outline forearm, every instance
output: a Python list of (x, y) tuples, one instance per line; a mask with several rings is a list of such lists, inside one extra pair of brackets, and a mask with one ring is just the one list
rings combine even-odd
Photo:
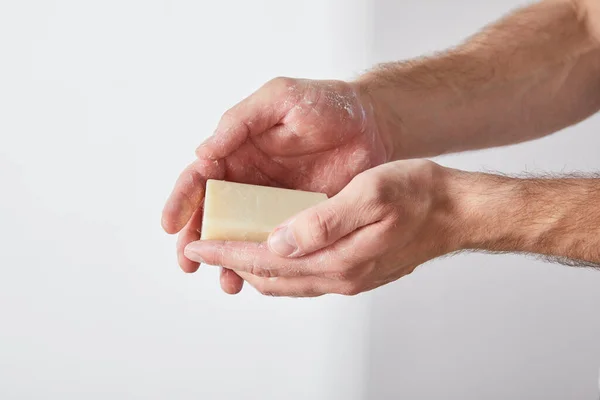
[(497, 252), (533, 253), (570, 262), (576, 265), (600, 265), (600, 178), (580, 178), (576, 177), (519, 179), (487, 174), (449, 170), (449, 185), (446, 186), (456, 223), (452, 236), (457, 243), (456, 248)]
[(600, 44), (593, 32), (599, 28), (595, 18), (599, 14), (586, 1), (548, 0), (518, 11), (493, 24), (458, 47), (437, 56), (406, 62), (385, 64), (367, 73), (357, 81), (360, 92), (370, 101), (382, 132), (394, 144), (391, 159), (424, 157), (459, 151), (504, 145), (538, 138), (578, 122), (600, 109)]

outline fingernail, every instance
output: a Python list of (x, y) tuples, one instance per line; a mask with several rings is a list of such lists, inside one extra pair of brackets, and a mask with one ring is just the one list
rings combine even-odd
[(298, 247), (292, 231), (288, 228), (288, 224), (284, 226), (276, 229), (271, 235), (268, 240), (268, 244), (270, 249), (278, 255), (286, 257), (291, 255), (298, 250)]
[(189, 259), (196, 262), (203, 263), (204, 263), (204, 261), (199, 253), (199, 245), (197, 242), (193, 242), (189, 244), (184, 248), (184, 255)]

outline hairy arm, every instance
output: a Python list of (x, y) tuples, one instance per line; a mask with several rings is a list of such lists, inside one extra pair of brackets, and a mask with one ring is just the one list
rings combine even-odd
[(451, 170), (452, 179), (448, 180), (448, 195), (456, 206), (453, 211), (460, 223), (454, 236), (460, 243), (459, 249), (537, 254), (570, 265), (599, 267), (600, 261), (600, 178), (571, 176), (559, 178), (511, 178), (502, 176)]
[(600, 109), (600, 3), (595, 0), (546, 0), (514, 12), (475, 35), (461, 45), (441, 54), (410, 61), (384, 64), (365, 74), (357, 82), (360, 92), (370, 100), (382, 134), (392, 143), (393, 153), (391, 159), (426, 157), (447, 153), (512, 144), (541, 137), (583, 120)]

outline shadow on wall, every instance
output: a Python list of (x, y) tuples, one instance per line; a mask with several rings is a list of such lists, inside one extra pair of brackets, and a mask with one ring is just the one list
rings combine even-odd
[[(475, 400), (597, 398), (598, 372), (600, 363), (600, 322), (598, 316), (600, 305), (600, 276), (597, 272), (546, 264), (522, 256), (469, 254), (437, 260), (420, 267), (411, 275), (371, 293), (369, 362), (366, 399), (438, 399)], [(414, 0), (374, 0), (374, 40), (371, 46), (373, 63), (404, 59), (436, 51), (456, 44), (523, 2), (498, 0), (485, 2), (470, 0), (455, 2), (440, 0), (421, 2)], [(476, 170), (484, 167), (501, 171), (526, 169), (528, 162), (561, 172), (569, 158), (576, 154), (577, 161), (600, 168), (600, 161), (589, 152), (590, 139), (600, 146), (600, 136), (585, 138), (587, 131), (600, 129), (600, 118), (593, 119), (572, 129), (579, 130), (566, 144), (554, 138), (510, 148), (490, 150), (445, 158), (439, 161), (444, 165)], [(535, 156), (526, 155), (523, 148), (536, 145)]]

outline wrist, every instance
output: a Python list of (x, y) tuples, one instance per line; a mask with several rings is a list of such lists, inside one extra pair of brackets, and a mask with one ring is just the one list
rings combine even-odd
[(381, 138), (386, 146), (386, 150), (387, 162), (398, 160), (398, 147), (401, 142), (398, 138), (403, 130), (401, 125), (401, 121), (394, 106), (396, 103), (393, 99), (386, 95), (386, 91), (381, 88), (375, 89), (375, 77), (368, 73), (352, 83), (363, 107), (365, 118)]
[(452, 176), (448, 181), (447, 190), (452, 212), (456, 222), (454, 234), (457, 244), (457, 250), (513, 251), (516, 243), (520, 243), (527, 239), (520, 234), (515, 215), (515, 210), (522, 210), (524, 205), (522, 198), (523, 194), (519, 185), (519, 180), (496, 175), (456, 170), (452, 170), (448, 173)]
[(464, 225), (467, 220), (468, 214), (463, 211), (465, 199), (463, 186), (467, 187), (468, 173), (444, 167), (436, 163), (428, 162), (424, 165), (431, 166), (426, 171), (426, 175), (429, 179), (424, 180), (428, 193), (427, 200), (421, 199), (421, 204), (428, 204), (428, 217), (425, 223), (427, 228), (422, 239), (427, 243), (427, 248), (435, 248), (438, 256), (466, 249), (468, 245), (468, 241)]
[(559, 258), (577, 264), (600, 266), (600, 253), (595, 238), (599, 237), (598, 213), (595, 206), (600, 200), (600, 184), (597, 178), (569, 177), (552, 179), (544, 178), (512, 178), (489, 174), (468, 172), (445, 168), (432, 163), (434, 168), (420, 169), (420, 174), (412, 181), (427, 189), (427, 195), (413, 200), (427, 209), (427, 218), (421, 221), (422, 230), (413, 240), (420, 244), (418, 253), (429, 259), (445, 254), (462, 250), (476, 250), (495, 252), (527, 253)]
[(461, 65), (472, 65), (469, 54), (448, 53), (438, 56), (385, 64), (364, 74), (354, 82), (356, 89), (369, 105), (372, 117), (380, 134), (391, 144), (391, 154), (390, 161), (397, 160), (430, 157), (461, 150), (463, 145), (454, 132), (459, 131), (462, 135), (475, 130), (470, 127), (470, 123), (462, 117), (462, 110), (469, 107), (464, 100), (469, 95), (467, 91), (472, 90), (453, 81), (453, 76), (449, 71), (449, 61)]
[(380, 96), (372, 90), (372, 81), (368, 74), (362, 76), (356, 81), (349, 82), (353, 89), (362, 107), (364, 129), (372, 131), (379, 137), (384, 145), (386, 152), (386, 162), (394, 161), (398, 159), (396, 156), (398, 143), (397, 137), (398, 135), (398, 127), (389, 123), (390, 119), (390, 110)]

